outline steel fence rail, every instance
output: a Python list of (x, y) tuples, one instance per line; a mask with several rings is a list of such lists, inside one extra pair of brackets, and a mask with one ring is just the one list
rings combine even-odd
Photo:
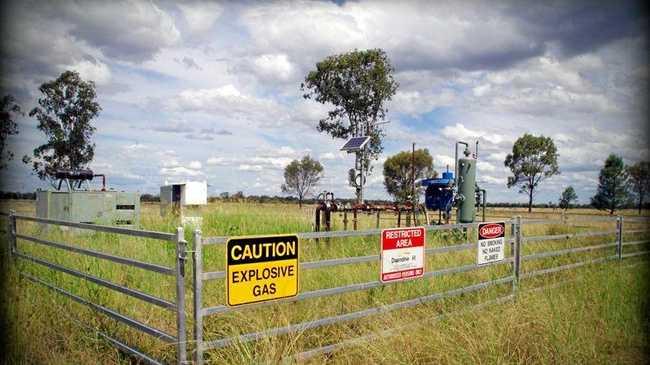
[[(301, 239), (311, 239), (332, 238), (361, 237), (381, 234), (382, 228), (375, 228), (377, 229), (357, 230), (331, 231), (309, 232), (301, 232), (295, 234)], [(469, 228), (477, 225), (474, 223), (463, 223), (461, 224), (431, 225), (424, 225), (425, 231), (434, 231), (456, 229)], [(203, 237), (203, 245), (206, 246), (208, 245), (223, 244), (227, 242), (230, 236), (214, 236), (210, 237)], [(505, 220), (506, 225), (512, 223), (511, 220)]]
[(323, 318), (316, 320), (266, 330), (218, 340), (209, 341), (204, 343), (204, 349), (212, 349), (226, 347), (234, 342), (243, 343), (294, 332), (303, 331), (324, 326), (353, 320), (384, 313), (398, 309), (407, 308), (437, 300), (477, 291), (495, 285), (509, 283), (514, 280), (514, 276), (507, 277), (480, 283), (440, 293), (436, 293), (399, 302), (393, 303), (379, 307), (375, 307), (355, 312)]
[(597, 259), (589, 260), (560, 266), (547, 269), (533, 271), (522, 274), (520, 278), (531, 278), (536, 276), (548, 274), (576, 268), (587, 265), (593, 264), (600, 263), (617, 258), (617, 255), (609, 256)]
[(146, 364), (153, 365), (164, 365), (161, 361), (154, 358), (146, 354), (141, 350), (133, 346), (127, 344), (104, 333), (93, 327), (92, 327), (73, 317), (64, 313), (62, 315), (69, 320), (73, 322), (82, 328), (88, 331), (96, 334), (114, 346), (128, 354), (133, 356), (139, 360)]
[(646, 229), (641, 229), (637, 230), (630, 230), (622, 232), (625, 234), (629, 234), (646, 233), (650, 233), (650, 230)]
[(565, 222), (561, 220), (557, 220), (540, 218), (541, 219), (522, 219), (522, 224), (564, 224)]
[(635, 252), (621, 255), (622, 259), (623, 258), (633, 257), (643, 255), (650, 253), (650, 251), (637, 251), (639, 252)]
[(646, 223), (650, 222), (650, 217), (646, 216), (642, 216), (644, 217), (625, 217), (625, 220), (629, 222), (642, 223)]
[(166, 241), (172, 241), (176, 238), (175, 234), (159, 232), (133, 229), (84, 223), (78, 223), (60, 220), (41, 218), (22, 215), (12, 215), (17, 219), (21, 220), (53, 225), (64, 226), (102, 232), (119, 234)]
[(619, 245), (615, 242), (611, 243), (597, 245), (574, 248), (567, 249), (561, 250), (544, 252), (540, 253), (523, 256), (521, 258), (522, 261), (526, 261), (558, 256), (574, 253), (585, 252), (607, 248), (616, 247)]
[[(377, 262), (381, 259), (379, 255), (368, 255), (366, 256), (361, 256), (338, 258), (316, 261), (300, 263), (300, 269), (313, 269), (361, 263), (373, 262)], [(476, 247), (476, 243), (467, 243), (463, 244), (440, 247), (432, 247), (424, 249), (426, 254), (431, 254), (451, 252), (467, 250)], [(227, 273), (224, 271), (217, 271), (213, 272), (204, 272), (202, 275), (203, 280), (207, 281), (224, 278)]]
[(599, 217), (600, 216), (583, 217), (577, 216), (573, 216), (568, 219), (568, 223), (572, 223), (593, 222), (614, 222), (617, 220), (617, 216)]
[(38, 283), (58, 293), (70, 298), (76, 302), (87, 306), (112, 318), (113, 319), (129, 326), (149, 335), (169, 343), (175, 343), (177, 338), (160, 330), (156, 329), (136, 320), (123, 315), (113, 310), (98, 304), (93, 303), (66, 290), (57, 287), (47, 282), (29, 274), (20, 271), (20, 275), (36, 283)]
[(174, 275), (176, 270), (163, 266), (122, 257), (108, 254), (97, 251), (63, 244), (48, 240), (38, 238), (21, 234), (16, 234), (15, 237), (39, 244), (81, 254), (88, 256), (95, 257), (115, 262), (121, 264), (127, 265), (167, 275)]
[(177, 305), (171, 302), (148, 294), (143, 292), (120, 285), (92, 275), (68, 268), (59, 265), (30, 255), (23, 252), (15, 251), (14, 255), (19, 258), (30, 261), (57, 271), (65, 273), (88, 281), (139, 299), (152, 304), (159, 306), (163, 308), (175, 310)]
[[(381, 338), (388, 337), (400, 331), (420, 327), (426, 324), (439, 321), (454, 316), (463, 314), (485, 308), (489, 306), (502, 304), (515, 299), (514, 293), (509, 295), (479, 303), (459, 310), (441, 314), (433, 317), (424, 319), (422, 322), (412, 322), (408, 324), (394, 327), (379, 332), (357, 337), (337, 343), (315, 348), (290, 356), (300, 362), (306, 361), (318, 355), (330, 354), (343, 348)], [(289, 360), (289, 358), (284, 358), (288, 361)]]
[(636, 241), (632, 241), (622, 242), (622, 246), (640, 245), (641, 244), (650, 243), (650, 240), (640, 240)]
[(112, 344), (116, 347), (125, 352), (133, 356), (147, 364), (154, 365), (165, 365), (161, 362), (138, 350), (122, 342), (99, 331), (94, 331), (104, 339)]
[[(383, 286), (387, 286), (399, 284), (399, 281), (383, 283), (379, 281), (370, 281), (372, 282), (357, 283), (343, 286), (316, 290), (300, 293), (296, 296), (271, 302), (262, 302), (254, 303), (244, 306), (234, 307), (230, 307), (223, 305), (219, 305), (202, 309), (203, 317), (220, 313), (224, 313), (256, 307), (261, 307), (283, 303), (289, 303), (309, 299), (347, 293), (366, 290)], [(480, 270), (484, 266), (478, 266), (473, 264), (458, 267), (454, 267), (433, 271), (428, 271), (423, 274), (423, 278), (430, 278), (434, 277)], [(502, 265), (513, 262), (513, 258), (507, 258), (500, 262), (491, 265), (493, 266)]]
[(610, 235), (614, 235), (618, 232), (615, 230), (610, 231), (590, 232), (586, 232), (571, 234), (562, 234), (542, 236), (537, 236), (523, 237), (523, 243), (528, 243), (546, 241), (577, 238), (583, 237), (602, 236)]

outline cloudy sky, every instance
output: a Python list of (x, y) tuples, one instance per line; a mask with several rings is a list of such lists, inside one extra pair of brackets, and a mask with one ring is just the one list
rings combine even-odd
[[(344, 142), (316, 132), (317, 121), (327, 112), (327, 107), (302, 98), (299, 86), (307, 72), (323, 57), (356, 49), (383, 48), (393, 64), (400, 87), (390, 103), (384, 153), (376, 163), (366, 197), (385, 198), (380, 166), (386, 156), (410, 148), (411, 141), (431, 151), (438, 172), (453, 161), (453, 145), (456, 140), (481, 141), (478, 182), (488, 190), (489, 201), (525, 201), (526, 197), (506, 188), (507, 172), (502, 163), (516, 138), (526, 132), (551, 136), (558, 147), (562, 174), (543, 183), (536, 200), (540, 202), (556, 201), (561, 189), (573, 184), (581, 201), (586, 203), (596, 188), (598, 171), (609, 153), (619, 153), (628, 164), (648, 158), (648, 20), (637, 3), (620, 1), (492, 2), (457, 1), (443, 2), (352, 1), (348, 2), (207, 2), (137, 1), (115, 2), (95, 1), (17, 1), (3, 4), (2, 81), (3, 93), (12, 93), (27, 111), (36, 105), (39, 85), (70, 69), (95, 82), (103, 111), (96, 121), (96, 157), (90, 168), (108, 175), (112, 188), (155, 193), (163, 181), (207, 180), (210, 194), (243, 190), (247, 194), (280, 195), (283, 166), (307, 153), (323, 162), (326, 174), (319, 189), (334, 191), (337, 196), (352, 197), (354, 193), (345, 183), (346, 170), (354, 165), (354, 157), (338, 151)], [(19, 159), (44, 140), (32, 118), (19, 119), (20, 134), (9, 140), (16, 157), (2, 179), (2, 190), (29, 191), (44, 186)]]

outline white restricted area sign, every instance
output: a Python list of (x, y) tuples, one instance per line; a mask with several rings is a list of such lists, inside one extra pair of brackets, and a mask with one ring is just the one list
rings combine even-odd
[(381, 282), (389, 282), (422, 277), (424, 273), (425, 250), (425, 231), (424, 227), (411, 227), (409, 228), (387, 229), (382, 230), (381, 239), (381, 271), (380, 278)]
[(502, 261), (505, 257), (505, 222), (492, 222), (490, 223), (480, 223), (478, 227), (477, 265), (484, 265)]

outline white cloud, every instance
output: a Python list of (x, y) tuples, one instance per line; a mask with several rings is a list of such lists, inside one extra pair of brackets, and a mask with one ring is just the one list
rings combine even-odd
[(357, 48), (371, 48), (380, 45), (392, 55), (395, 63), (402, 68), (416, 69), (431, 65), (438, 67), (469, 67), (472, 62), (511, 62), (508, 57), (521, 57), (538, 52), (541, 44), (521, 31), (518, 22), (499, 12), (498, 8), (475, 2), (470, 6), (463, 6), (456, 3), (430, 3), (348, 2), (341, 5), (323, 2), (302, 3), (273, 3), (252, 7), (245, 11), (242, 18), (258, 48), (266, 50), (281, 50), (291, 56), (308, 61), (330, 54)]
[(392, 110), (405, 113), (412, 115), (420, 115), (436, 108), (448, 106), (452, 105), (457, 100), (457, 96), (456, 92), (450, 89), (444, 88), (442, 90), (421, 92), (416, 90), (414, 91), (398, 90), (392, 100), (391, 105)]
[(243, 119), (248, 121), (257, 125), (272, 126), (277, 126), (286, 122), (288, 118), (283, 108), (275, 102), (269, 99), (258, 98), (254, 96), (243, 93), (232, 84), (228, 84), (217, 88), (205, 89), (188, 89), (179, 93), (177, 97), (170, 101), (170, 107), (174, 110), (189, 112), (218, 113), (227, 118), (234, 119)]
[(219, 4), (211, 2), (195, 2), (193, 3), (183, 3), (177, 5), (181, 11), (185, 19), (189, 31), (194, 35), (203, 35), (211, 29), (223, 12), (223, 7)]
[(265, 54), (257, 57), (253, 60), (253, 64), (255, 71), (262, 79), (269, 80), (287, 80), (292, 76), (294, 69), (286, 54)]
[(206, 163), (207, 165), (218, 166), (222, 166), (227, 164), (229, 160), (225, 158), (221, 157), (211, 157), (207, 159)]
[(166, 168), (170, 168), (180, 166), (180, 164), (178, 160), (174, 158), (172, 159), (165, 159), (161, 160), (161, 166)]
[(181, 166), (175, 167), (164, 167), (160, 170), (160, 174), (165, 176), (178, 177), (183, 176), (188, 177), (192, 177), (199, 176), (203, 175), (201, 171), (191, 169)]
[(78, 72), (82, 79), (89, 81), (94, 81), (98, 85), (104, 85), (108, 84), (111, 78), (111, 74), (110, 70), (108, 66), (102, 62), (97, 60), (93, 61), (85, 59), (72, 65), (66, 65), (60, 66), (61, 71), (69, 70), (73, 70)]
[(65, 3), (61, 10), (60, 16), (71, 24), (70, 34), (98, 48), (107, 56), (129, 61), (142, 61), (151, 57), (161, 48), (171, 46), (177, 43), (180, 38), (180, 34), (175, 25), (174, 19), (166, 12), (152, 2), (145, 2), (131, 0), (116, 2), (95, 2)]
[(197, 161), (191, 161), (188, 166), (191, 169), (198, 170), (202, 168), (202, 166), (201, 162)]
[(473, 88), (473, 92), (474, 96), (481, 97), (483, 96), (491, 90), (491, 85), (489, 84), (483, 84)]
[(240, 166), (239, 164), (238, 170), (243, 171), (261, 171), (265, 168), (263, 166), (259, 165), (253, 165), (245, 164), (241, 164)]
[(437, 166), (449, 166), (451, 170), (452, 169), (454, 168), (454, 164), (455, 162), (453, 157), (445, 155), (434, 155), (434, 164)]

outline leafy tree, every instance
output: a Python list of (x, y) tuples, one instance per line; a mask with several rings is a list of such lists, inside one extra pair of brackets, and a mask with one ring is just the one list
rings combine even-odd
[(95, 145), (92, 141), (92, 137), (95, 130), (91, 123), (102, 109), (96, 100), (95, 84), (91, 81), (84, 81), (76, 71), (65, 71), (55, 80), (43, 83), (38, 90), (43, 94), (38, 101), (39, 106), (30, 111), (29, 117), (35, 116), (39, 123), (38, 127), (47, 137), (46, 143), (33, 150), (33, 158), (26, 155), (22, 158), (25, 163), (31, 163), (34, 172), (43, 180), (51, 178), (54, 170), (62, 168), (71, 169), (78, 169), (86, 167), (93, 159)]
[(627, 203), (629, 196), (628, 187), (629, 189), (628, 178), (628, 174), (622, 158), (613, 154), (610, 154), (599, 174), (599, 182), (596, 195), (591, 198), (591, 204), (596, 208), (600, 210), (608, 210), (611, 216), (618, 209), (623, 207)]
[(317, 161), (306, 155), (300, 160), (294, 160), (285, 167), (284, 174), (285, 183), (281, 185), (281, 190), (286, 193), (295, 193), (298, 197), (300, 207), (302, 207), (303, 198), (308, 195), (312, 187), (316, 186), (322, 176), (323, 166)]
[[(436, 173), (433, 168), (433, 159), (427, 149), (417, 149), (414, 154), (408, 151), (400, 152), (388, 158), (384, 163), (383, 174), (384, 172), (384, 184), (387, 191), (396, 201), (404, 202), (410, 200), (412, 193), (413, 176), (412, 169), (412, 164), (415, 168), (415, 180), (434, 177)], [(421, 192), (421, 188), (416, 187), (416, 198)]]
[(569, 185), (562, 193), (559, 200), (559, 207), (562, 209), (566, 210), (571, 207), (572, 202), (573, 202), (577, 201), (578, 197), (573, 187)]
[(6, 141), (9, 136), (18, 134), (18, 129), (15, 120), (17, 115), (22, 113), (20, 106), (16, 103), (14, 98), (10, 95), (5, 95), (0, 101), (0, 171), (6, 167), (8, 161), (12, 160), (14, 156), (13, 152), (6, 149)]
[(356, 188), (358, 201), (362, 200), (362, 185), (366, 174), (371, 172), (370, 159), (376, 159), (383, 149), (382, 144), (383, 133), (378, 123), (384, 120), (387, 112), (386, 104), (396, 92), (398, 84), (393, 77), (394, 70), (385, 52), (379, 48), (368, 50), (355, 50), (351, 52), (328, 57), (316, 64), (316, 70), (310, 71), (301, 85), (304, 98), (313, 99), (322, 104), (332, 104), (333, 108), (326, 117), (320, 120), (317, 128), (319, 132), (326, 132), (334, 138), (346, 139), (352, 136), (370, 136), (371, 140), (363, 153), (357, 153), (355, 166), (361, 167), (361, 181), (357, 181), (357, 174), (354, 168), (349, 174), (349, 184)]
[(535, 136), (526, 133), (515, 142), (512, 153), (508, 154), (504, 162), (505, 166), (511, 170), (513, 176), (508, 177), (507, 187), (519, 186), (519, 192), (523, 194), (527, 194), (529, 198), (528, 205), (528, 212), (531, 212), (535, 190), (543, 180), (552, 176), (560, 173), (557, 161), (558, 155), (556, 147), (551, 137)]
[(638, 209), (640, 215), (646, 194), (650, 191), (650, 161), (643, 161), (629, 167), (628, 168), (629, 179), (632, 190), (636, 195), (638, 199)]

